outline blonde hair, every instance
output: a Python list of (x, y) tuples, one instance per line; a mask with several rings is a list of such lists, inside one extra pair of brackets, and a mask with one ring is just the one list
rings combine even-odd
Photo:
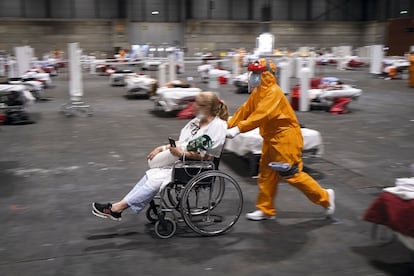
[(211, 111), (212, 115), (217, 116), (221, 119), (227, 121), (227, 120), (229, 116), (228, 106), (227, 105), (223, 100), (219, 99), (219, 98), (215, 92), (207, 91), (203, 91), (198, 95), (198, 99), (203, 103), (211, 107), (210, 111)]

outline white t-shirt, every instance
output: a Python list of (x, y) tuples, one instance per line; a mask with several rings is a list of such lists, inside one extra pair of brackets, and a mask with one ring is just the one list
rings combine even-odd
[(179, 138), (179, 145), (182, 150), (186, 149), (188, 142), (203, 135), (208, 135), (212, 140), (212, 147), (207, 153), (215, 157), (220, 157), (221, 151), (224, 144), (226, 138), (227, 126), (227, 122), (223, 120), (218, 117), (216, 117), (207, 125), (201, 128), (199, 127), (200, 119), (195, 118), (188, 122), (184, 128), (181, 131)]
[[(207, 153), (215, 157), (219, 157), (226, 138), (227, 128), (227, 122), (223, 120), (216, 116), (208, 125), (199, 128), (199, 123), (200, 121), (197, 117), (188, 122), (181, 131), (179, 138), (178, 145), (181, 149), (186, 149), (188, 142), (203, 135), (208, 135), (212, 140), (212, 147)], [(148, 178), (148, 185), (152, 186), (155, 189), (161, 189), (167, 185), (171, 181), (172, 167), (166, 167), (164, 168), (155, 168), (147, 170), (146, 174)]]

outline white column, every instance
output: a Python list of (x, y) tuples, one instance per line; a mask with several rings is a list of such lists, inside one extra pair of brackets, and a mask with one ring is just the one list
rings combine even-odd
[(282, 90), (285, 95), (290, 94), (289, 87), (289, 76), (288, 67), (288, 63), (283, 61), (279, 63), (280, 73), (280, 86)]
[(168, 57), (169, 71), (169, 76), (168, 80), (171, 81), (176, 80), (176, 64), (175, 57), (174, 53), (170, 53)]
[(382, 72), (382, 66), (384, 54), (383, 51), (383, 45), (371, 45), (370, 54), (370, 73), (373, 74), (381, 74)]
[(337, 59), (337, 70), (345, 70), (347, 66), (348, 60), (349, 62), (349, 57), (341, 57)]
[(17, 77), (17, 71), (16, 73), (17, 69), (16, 71), (17, 64), (16, 61), (11, 58), (9, 58), (8, 61), (8, 77), (11, 78)]
[(308, 57), (307, 60), (307, 67), (309, 68), (310, 72), (310, 73), (309, 77), (312, 78), (315, 76), (315, 67), (316, 61), (314, 57)]
[(87, 61), (88, 63), (89, 61), (90, 70), (90, 74), (96, 74), (96, 67), (97, 63), (96, 62), (96, 58), (94, 57), (89, 57)]
[(289, 77), (293, 77), (295, 76), (294, 73), (294, 59), (290, 57), (287, 58), (288, 69), (287, 67), (288, 75)]
[(340, 50), (343, 56), (351, 56), (352, 54), (352, 46), (340, 46)]
[(32, 54), (33, 52), (29, 46), (23, 46), (19, 47), (14, 47), (17, 64), (17, 73), (19, 76), (22, 75), (30, 69), (30, 66), (32, 58)]
[(161, 87), (166, 84), (167, 81), (165, 80), (167, 79), (166, 76), (166, 63), (162, 63), (159, 67), (158, 76), (158, 83), (159, 87)]
[(179, 66), (179, 73), (182, 74), (185, 72), (184, 54), (184, 53), (185, 52), (181, 51), (182, 50), (176, 52), (177, 58), (177, 63)]
[(305, 62), (305, 58), (301, 57), (297, 57), (296, 60), (296, 75), (295, 73), (296, 78), (300, 78), (301, 74), (301, 70), (306, 63)]
[(209, 71), (209, 80), (208, 87), (212, 89), (217, 89), (219, 88), (218, 75), (216, 72), (218, 70), (213, 69)]
[(299, 107), (299, 111), (308, 111), (310, 110), (309, 93), (309, 87), (310, 69), (306, 67), (305, 67), (300, 70), (300, 92)]
[(6, 59), (0, 56), (0, 76), (5, 76), (5, 71)]
[(233, 77), (234, 77), (240, 74), (241, 72), (240, 68), (240, 64), (239, 60), (240, 56), (239, 54), (236, 54), (232, 56), (232, 73)]
[(69, 69), (69, 78), (70, 98), (71, 102), (80, 102), (83, 95), (82, 74), (80, 62), (80, 53), (81, 51), (78, 46), (78, 43), (69, 43), (68, 46)]

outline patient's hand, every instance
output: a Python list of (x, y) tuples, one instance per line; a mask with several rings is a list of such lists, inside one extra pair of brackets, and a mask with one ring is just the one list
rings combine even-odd
[(155, 156), (156, 155), (162, 151), (162, 146), (160, 146), (156, 148), (147, 155), (147, 159), (152, 160)]
[(182, 156), (183, 152), (182, 151), (179, 147), (170, 147), (169, 149), (172, 155), (179, 156), (179, 157)]

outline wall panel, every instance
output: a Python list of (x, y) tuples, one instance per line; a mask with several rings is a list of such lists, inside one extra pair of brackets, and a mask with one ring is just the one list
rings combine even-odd
[(74, 1), (75, 9), (75, 17), (78, 18), (93, 18), (96, 16), (95, 11), (95, 1), (93, 0), (72, 0)]
[(128, 29), (129, 27), (130, 44), (153, 44), (157, 45), (164, 44), (174, 45), (176, 44), (183, 45), (183, 26), (179, 23), (155, 23), (143, 22), (141, 23), (135, 22), (129, 24)]
[(51, 9), (51, 17), (54, 18), (71, 18), (72, 16), (72, 11), (71, 0), (60, 0), (58, 1), (50, 1)]
[(345, 18), (343, 18), (343, 20), (348, 21), (360, 21), (364, 20), (364, 15), (365, 11), (363, 10), (364, 8), (362, 1), (358, 0), (351, 0), (347, 2), (346, 2), (344, 7), (345, 11), (344, 16), (345, 14)]
[(81, 47), (86, 54), (93, 52), (109, 53), (113, 50), (112, 33), (112, 22), (103, 20), (93, 21), (75, 21), (71, 22), (58, 20), (54, 21), (49, 20), (43, 21), (36, 19), (35, 21), (29, 20), (5, 20), (1, 21), (1, 25), (7, 28), (8, 32), (0, 32), (0, 48), (12, 53), (14, 47), (22, 45), (28, 45), (34, 48), (36, 57), (42, 57), (44, 53), (49, 52), (55, 49), (60, 49), (67, 53), (67, 44), (73, 42), (79, 42)]
[(99, 18), (109, 19), (110, 18), (116, 18), (118, 15), (118, 8), (117, 1), (115, 0), (98, 0), (99, 2)]
[(414, 45), (414, 20), (409, 18), (404, 19), (392, 19), (388, 20), (387, 25), (387, 33), (386, 44), (389, 48), (388, 55), (403, 55), (409, 51), (410, 46)]
[(326, 20), (327, 16), (326, 17), (327, 4), (326, 6), (327, 2), (325, 1), (312, 1), (312, 6), (310, 7), (311, 13), (310, 19), (312, 20), (316, 20), (320, 21), (322, 20)]
[(271, 9), (272, 15), (272, 20), (276, 20), (278, 21), (283, 20), (287, 20), (289, 15), (289, 3), (286, 1), (280, 1), (274, 0), (272, 3), (272, 11)]
[(26, 17), (31, 18), (46, 18), (47, 14), (46, 9), (46, 0), (26, 0), (25, 3), (25, 8)]
[[(169, 4), (167, 4), (168, 6), (165, 5), (165, 1), (163, 0), (151, 0), (149, 1), (145, 1), (145, 5), (143, 9), (144, 13), (145, 13), (146, 21), (151, 22), (163, 22), (167, 20), (168, 16), (168, 8)], [(158, 14), (152, 14), (153, 11), (157, 11), (160, 13)]]
[(232, 18), (235, 20), (247, 20), (248, 18), (248, 1), (250, 0), (233, 0), (232, 9)]
[(306, 2), (308, 1), (302, 0), (293, 0), (291, 1), (292, 9), (292, 18), (290, 19), (295, 20), (302, 21), (307, 19), (307, 7)]
[(221, 1), (215, 0), (210, 0), (211, 2), (210, 6), (211, 12), (211, 19), (225, 20), (229, 20), (229, 0), (219, 0)]
[(181, 20), (181, 4), (180, 0), (167, 0), (168, 4), (168, 8), (167, 13), (168, 11), (168, 17), (166, 21), (171, 22), (180, 22)]
[(209, 0), (193, 0), (193, 4), (192, 9), (193, 7), (192, 14), (194, 19), (203, 20), (208, 19), (208, 16), (210, 12), (209, 9)]
[(0, 17), (18, 17), (22, 16), (21, 11), (21, 5), (20, 1), (6, 1), (2, 0), (4, 1), (0, 1)]

